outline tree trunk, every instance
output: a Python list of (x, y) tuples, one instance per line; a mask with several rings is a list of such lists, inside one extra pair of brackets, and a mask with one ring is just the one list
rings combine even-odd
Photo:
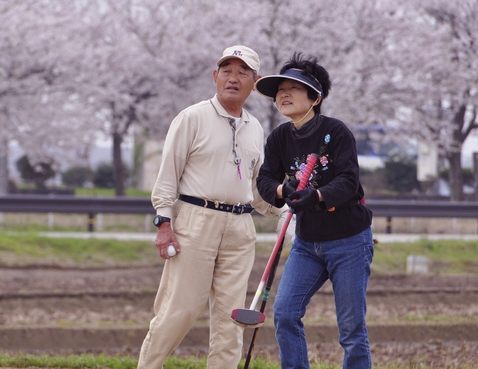
[(457, 152), (447, 153), (447, 158), (449, 162), (449, 174), (450, 196), (450, 201), (463, 201), (463, 177), (461, 161), (461, 151)]
[(113, 170), (115, 186), (115, 196), (125, 196), (125, 189), (124, 185), (125, 179), (124, 167), (122, 157), (121, 147), (122, 141), (122, 136), (118, 132), (114, 132), (112, 136), (113, 138)]
[(474, 152), (473, 154), (473, 158), (474, 182), (474, 195), (475, 201), (478, 201), (478, 152)]
[(1, 138), (0, 143), (1, 147), (0, 148), (0, 196), (5, 196), (8, 192), (8, 142), (6, 138)]

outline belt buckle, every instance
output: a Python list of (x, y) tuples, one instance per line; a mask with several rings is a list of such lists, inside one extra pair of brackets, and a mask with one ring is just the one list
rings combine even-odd
[[(243, 214), (244, 210), (244, 208), (245, 206), (240, 204), (240, 202), (236, 205), (232, 206), (232, 213), (237, 214)], [(237, 211), (234, 210), (238, 209), (237, 210)]]

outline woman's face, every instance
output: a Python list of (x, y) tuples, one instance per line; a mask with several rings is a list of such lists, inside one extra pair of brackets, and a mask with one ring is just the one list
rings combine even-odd
[(315, 104), (314, 100), (309, 99), (305, 85), (297, 81), (286, 79), (280, 83), (278, 87), (278, 91), (276, 95), (276, 101), (277, 107), (282, 114), (290, 118), (293, 122), (301, 120), (306, 114), (311, 116), (303, 121), (305, 122), (313, 117), (315, 113), (311, 107)]

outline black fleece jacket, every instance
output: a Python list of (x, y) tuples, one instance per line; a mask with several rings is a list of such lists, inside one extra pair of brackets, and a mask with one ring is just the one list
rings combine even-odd
[(359, 180), (359, 167), (354, 136), (344, 123), (339, 120), (321, 115), (317, 115), (297, 130), (291, 122), (284, 123), (272, 131), (266, 141), (264, 162), (261, 167), (257, 180), (257, 187), (264, 200), (275, 206), (280, 207), (285, 204), (285, 200), (276, 198), (276, 189), (284, 180), (299, 179), (305, 167), (308, 155), (315, 153), (319, 156), (317, 163), (306, 187), (319, 189), (324, 199), (316, 209), (306, 210), (297, 214), (296, 231), (297, 236), (304, 241), (313, 242), (331, 241), (348, 237), (355, 235), (370, 227), (372, 220), (372, 212), (365, 206), (358, 203), (364, 196), (364, 192)]

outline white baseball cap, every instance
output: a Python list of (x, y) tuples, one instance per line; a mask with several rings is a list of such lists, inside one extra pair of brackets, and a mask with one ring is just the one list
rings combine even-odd
[(231, 58), (235, 58), (243, 60), (246, 64), (250, 68), (258, 73), (260, 68), (260, 62), (258, 54), (250, 48), (242, 45), (235, 45), (225, 49), (221, 58), (217, 62), (218, 67), (226, 60)]

